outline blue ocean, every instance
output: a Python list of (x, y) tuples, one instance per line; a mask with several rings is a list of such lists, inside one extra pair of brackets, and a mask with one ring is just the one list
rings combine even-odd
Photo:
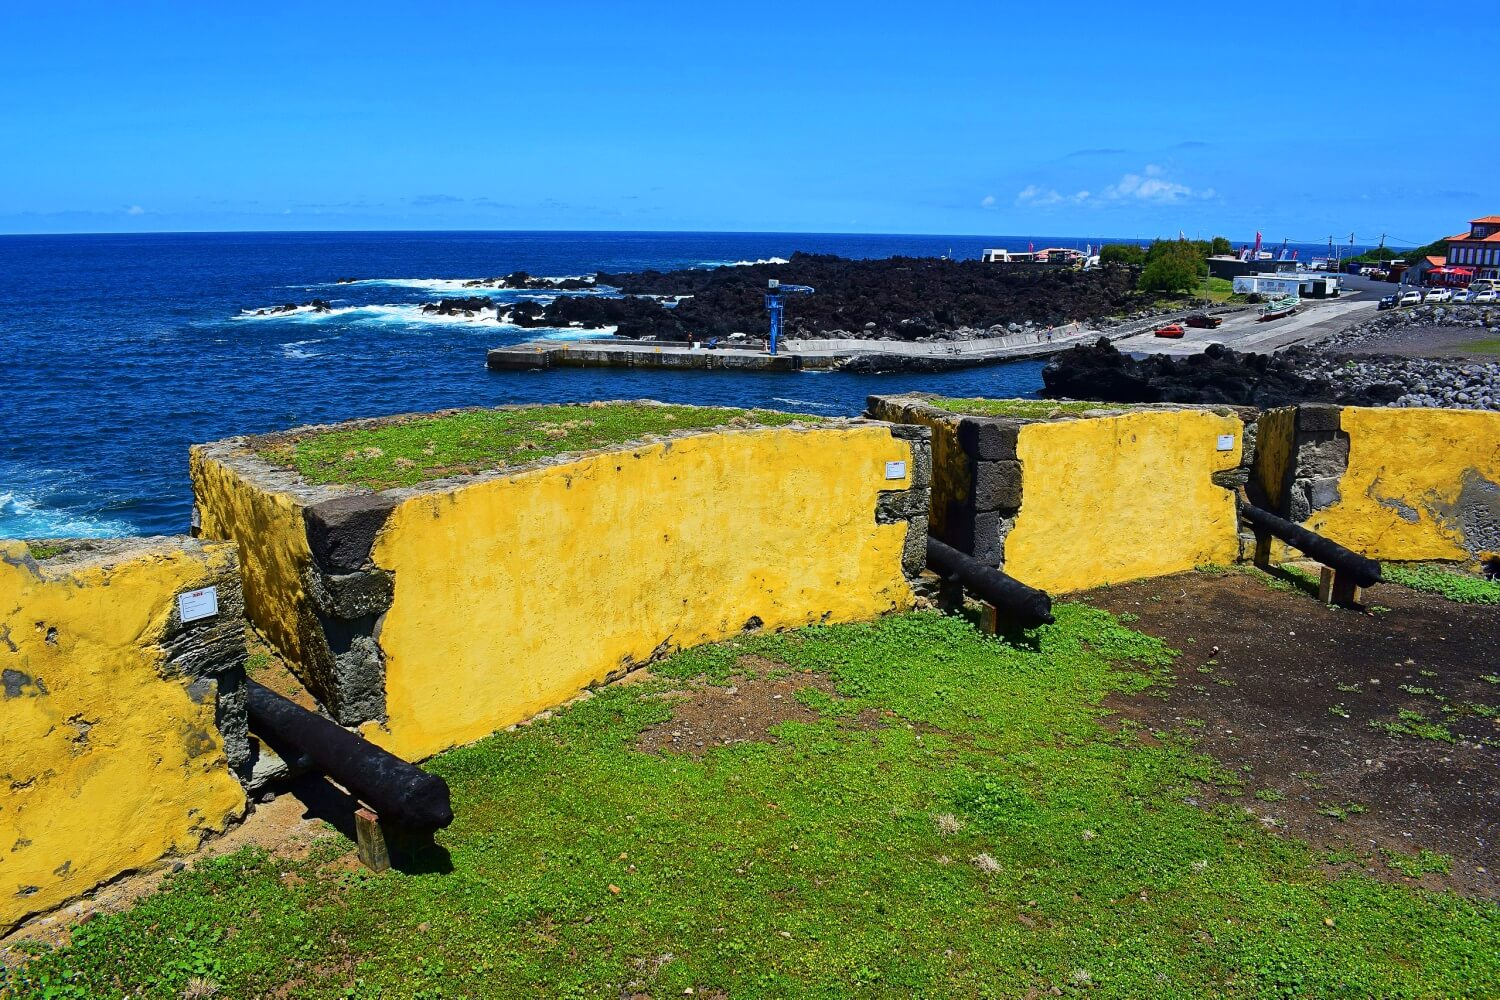
[[(868, 393), (923, 390), (959, 395), (1033, 395), (1041, 388), (1039, 361), (939, 374), (744, 373), (607, 370), (490, 373), (484, 365), (487, 348), (548, 333), (503, 326), (491, 314), (472, 319), (421, 314), (420, 305), (443, 296), (476, 294), (461, 282), (523, 270), (539, 276), (584, 275), (600, 270), (717, 266), (786, 257), (799, 250), (848, 256), (931, 255), (977, 258), (984, 247), (1078, 246), (1083, 239), (789, 234), (402, 232), (0, 236), (0, 346), (10, 387), (0, 419), (0, 537), (103, 536), (185, 532), (192, 508), (187, 466), (188, 445), (227, 436), (376, 415), (460, 406), (643, 397), (685, 403), (770, 407), (835, 415), (857, 415)], [(332, 310), (259, 317), (253, 311), (317, 298), (331, 301)]]

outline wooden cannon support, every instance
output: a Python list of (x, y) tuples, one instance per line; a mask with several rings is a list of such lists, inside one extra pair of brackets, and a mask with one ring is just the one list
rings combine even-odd
[(1380, 581), (1383, 576), (1378, 562), (1358, 554), (1333, 541), (1250, 503), (1242, 496), (1239, 513), (1254, 529), (1256, 538), (1255, 565), (1266, 570), (1271, 569), (1271, 539), (1278, 538), (1322, 564), (1319, 597), (1323, 602), (1345, 607), (1356, 607), (1361, 599), (1363, 589)]
[(1053, 623), (1050, 595), (1026, 585), (995, 568), (987, 565), (929, 535), (927, 547), (927, 567), (942, 578), (942, 598), (946, 603), (960, 604), (964, 587), (984, 601), (987, 609), (985, 631), (996, 632), (1002, 618), (1025, 628)]
[(354, 814), (359, 859), (375, 872), (390, 867), (389, 836), (400, 846), (418, 846), (430, 840), (433, 832), (450, 824), (453, 819), (449, 788), (441, 777), (433, 775), (252, 681), (246, 681), (249, 724), (254, 733), (273, 747), (289, 748), (363, 804)]

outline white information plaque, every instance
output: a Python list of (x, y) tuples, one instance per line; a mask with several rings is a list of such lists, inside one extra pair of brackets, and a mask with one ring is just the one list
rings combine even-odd
[(1218, 435), (1217, 442), (1217, 450), (1222, 452), (1233, 450), (1235, 442), (1235, 435), (1231, 434)]
[(907, 464), (905, 460), (899, 461), (889, 461), (885, 463), (885, 480), (897, 480), (906, 478), (907, 470)]
[(186, 623), (218, 614), (217, 591), (213, 586), (181, 594), (178, 598), (181, 621)]

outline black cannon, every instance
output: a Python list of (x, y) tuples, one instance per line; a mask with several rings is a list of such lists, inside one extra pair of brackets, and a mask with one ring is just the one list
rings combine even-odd
[(1051, 610), (1051, 598), (1047, 593), (1028, 586), (997, 569), (987, 565), (929, 535), (927, 547), (927, 566), (946, 580), (955, 580), (995, 608), (998, 614), (1003, 615), (1022, 627), (1029, 628), (1055, 622)]
[(454, 818), (447, 783), (440, 777), (428, 773), (321, 716), (307, 710), (255, 682), (247, 680), (247, 708), (251, 730), (274, 747), (287, 747), (307, 758), (313, 768), (339, 783), (354, 797), (369, 805), (382, 821), (413, 832), (431, 831), (448, 826)]
[(1257, 537), (1255, 563), (1263, 568), (1269, 568), (1270, 536), (1278, 538), (1322, 564), (1325, 568), (1320, 588), (1320, 597), (1323, 601), (1347, 606), (1357, 603), (1360, 589), (1381, 581), (1383, 575), (1380, 564), (1312, 531), (1241, 499), (1240, 514), (1254, 529)]

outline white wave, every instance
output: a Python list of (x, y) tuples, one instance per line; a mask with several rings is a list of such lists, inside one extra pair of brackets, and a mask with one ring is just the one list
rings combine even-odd
[(353, 313), (362, 307), (354, 306), (343, 306), (321, 311), (316, 310), (312, 305), (299, 305), (295, 309), (272, 312), (269, 308), (261, 310), (244, 310), (231, 318), (235, 320), (256, 320), (308, 322), (319, 322)]
[(91, 538), (122, 537), (134, 534), (131, 526), (123, 522), (47, 507), (42, 500), (14, 491), (0, 491), (0, 538), (49, 538), (70, 537)]
[[(426, 278), (399, 277), (360, 279), (348, 282), (326, 283), (318, 287), (348, 287), (352, 286), (408, 288), (443, 293), (478, 294), (524, 291), (546, 291), (546, 289), (513, 289), (490, 284), (496, 278)], [(532, 275), (533, 279), (555, 282), (570, 280), (587, 280), (590, 275), (542, 276)], [(595, 289), (577, 290), (576, 294), (593, 294)]]
[[(433, 312), (423, 312), (421, 303), (404, 304), (378, 304), (338, 307), (323, 313), (300, 307), (296, 311), (259, 315), (252, 312), (244, 312), (232, 318), (237, 320), (276, 321), (320, 324), (330, 320), (344, 319), (357, 324), (381, 324), (407, 326), (438, 324), (442, 325), (493, 324), (497, 323), (497, 307), (483, 307), (474, 315), (446, 315)], [(297, 346), (317, 341), (302, 341), (288, 346)]]
[(484, 307), (471, 316), (463, 314), (447, 315), (431, 312), (423, 312), (422, 304), (388, 304), (357, 307), (352, 321), (360, 324), (417, 325), (494, 325), (498, 323), (498, 310), (494, 307)]
[(721, 260), (703, 261), (697, 266), (704, 267), (732, 267), (777, 264), (788, 264), (789, 260), (778, 257), (771, 257), (753, 260), (743, 260), (729, 261)]
[(838, 409), (836, 405), (831, 404), (799, 399), (783, 397), (772, 397), (773, 401), (779, 402), (794, 406), (807, 407), (815, 409), (832, 410)]
[(281, 349), (284, 356), (290, 359), (307, 359), (322, 356), (323, 351), (311, 351), (303, 349), (309, 345), (325, 342), (332, 338), (314, 338), (306, 340), (291, 342), (281, 345)]

